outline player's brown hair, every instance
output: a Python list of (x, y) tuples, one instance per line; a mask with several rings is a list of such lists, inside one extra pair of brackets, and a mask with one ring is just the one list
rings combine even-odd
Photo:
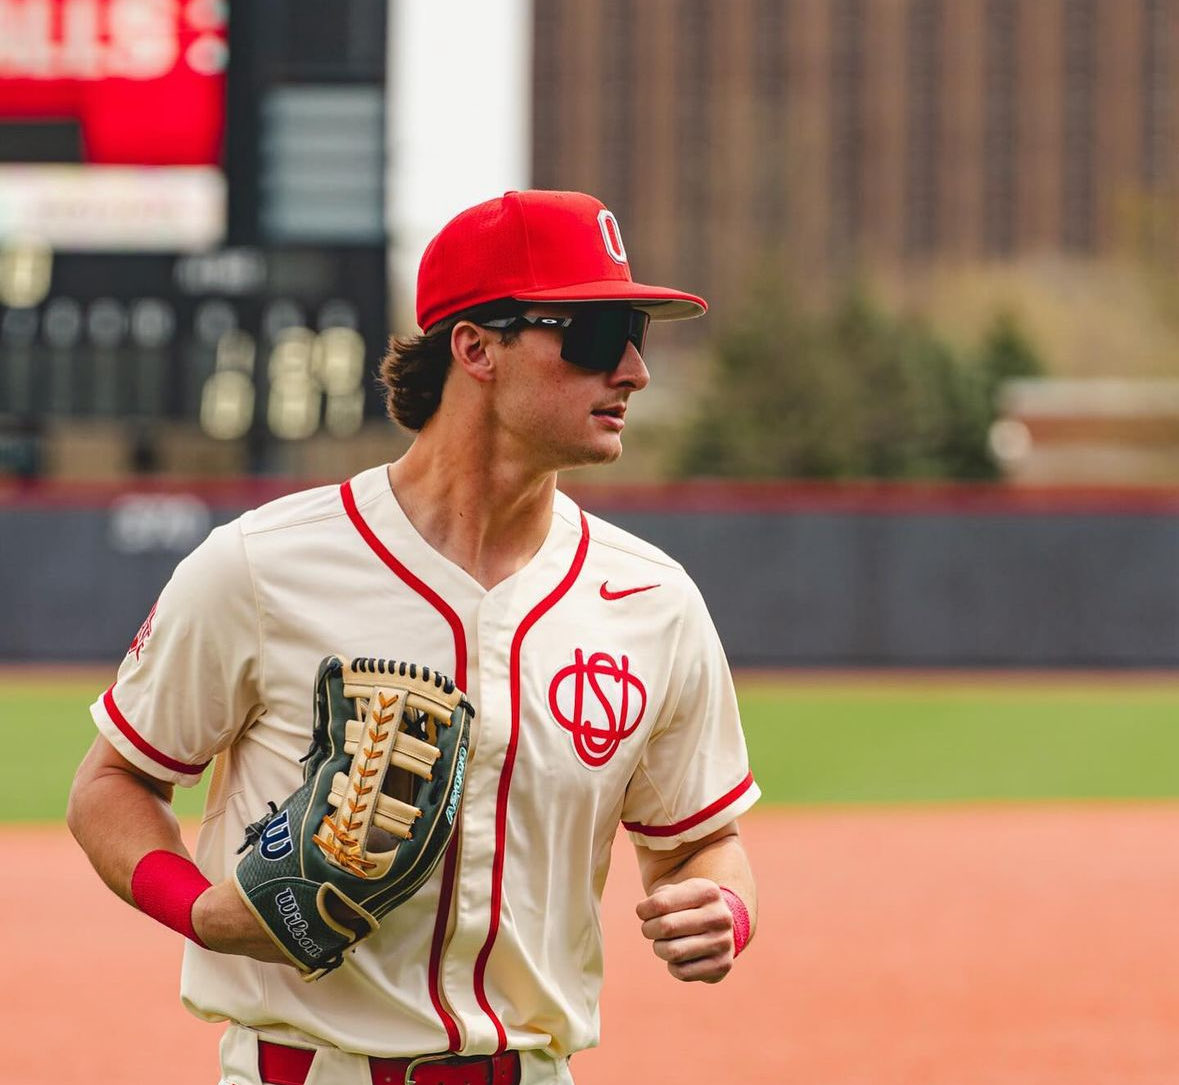
[[(522, 314), (527, 307), (524, 303), (508, 298), (494, 301), (457, 313), (439, 322), (423, 333), (410, 336), (392, 336), (379, 368), (379, 379), (384, 391), (387, 414), (397, 423), (410, 431), (419, 432), (438, 409), (451, 361), (450, 339), (453, 328), (460, 320), (480, 321)], [(500, 333), (503, 342), (510, 342), (518, 336), (518, 331), (508, 329)]]

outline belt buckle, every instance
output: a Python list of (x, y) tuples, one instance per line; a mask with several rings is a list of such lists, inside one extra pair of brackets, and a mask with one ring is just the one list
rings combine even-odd
[(464, 1067), (471, 1071), (477, 1064), (481, 1078), (485, 1078), (486, 1085), (496, 1085), (499, 1055), (486, 1055), (461, 1057), (448, 1052), (413, 1058), (406, 1067), (403, 1077), (403, 1085), (416, 1085), (415, 1074), (422, 1065), (437, 1064), (443, 1066)]
[(414, 1075), (418, 1067), (425, 1063), (435, 1062), (440, 1061), (447, 1057), (444, 1055), (429, 1055), (417, 1057), (411, 1060), (405, 1070), (404, 1075), (404, 1085), (416, 1085), (414, 1079)]
[(493, 1085), (494, 1079), (494, 1056), (481, 1056), (466, 1060), (454, 1060), (454, 1056), (450, 1052), (416, 1057), (411, 1059), (404, 1072), (403, 1085), (416, 1085), (414, 1074), (420, 1066), (436, 1063), (441, 1064), (461, 1065), (465, 1061), (469, 1066), (477, 1062), (486, 1067), (487, 1075), (487, 1085)]

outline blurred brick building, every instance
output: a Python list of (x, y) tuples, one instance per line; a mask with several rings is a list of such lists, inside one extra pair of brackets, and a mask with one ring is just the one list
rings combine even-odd
[(904, 268), (919, 262), (1001, 260), (1039, 251), (1100, 255), (1144, 251), (1173, 265), (1179, 261), (1179, 0), (724, 0), (538, 0), (535, 6), (534, 180), (537, 186), (583, 188), (600, 194), (617, 211), (640, 274), (668, 279), (720, 302), (733, 298), (759, 269), (788, 269), (818, 280), (864, 267)]

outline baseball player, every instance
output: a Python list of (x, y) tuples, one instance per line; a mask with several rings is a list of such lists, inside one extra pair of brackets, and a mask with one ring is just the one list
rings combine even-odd
[[(757, 800), (726, 659), (699, 592), (680, 565), (656, 548), (585, 512), (556, 488), (559, 470), (617, 459), (631, 398), (650, 381), (642, 354), (649, 321), (699, 316), (706, 304), (689, 293), (633, 282), (617, 220), (598, 200), (581, 193), (524, 190), (466, 209), (441, 229), (421, 258), (416, 304), (422, 335), (394, 339), (382, 366), (390, 414), (417, 435), (405, 456), (342, 482), (276, 500), (217, 530), (176, 568), (109, 687), (91, 707), (99, 734), (77, 773), (68, 824), (102, 878), (120, 897), (188, 937), (182, 972), (182, 1002), (202, 1019), (230, 1022), (221, 1044), (222, 1079), (235, 1085), (570, 1083), (569, 1056), (597, 1042), (603, 962), (599, 904), (619, 823), (630, 832), (647, 895), (635, 908), (642, 932), (677, 980), (716, 982), (728, 973), (756, 924), (755, 887), (736, 821)], [(311, 727), (310, 694), (318, 662), (329, 653), (413, 660), (448, 673), (475, 708), (459, 821), (451, 845), (428, 880), (325, 978), (306, 983), (245, 904), (232, 877), (247, 828), (298, 785)], [(193, 785), (211, 765), (212, 779), (194, 857), (187, 854), (169, 804), (174, 785)]]

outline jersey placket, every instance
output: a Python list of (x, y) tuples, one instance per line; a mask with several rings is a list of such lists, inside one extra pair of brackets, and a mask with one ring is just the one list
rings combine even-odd
[(496, 848), (496, 808), (502, 772), (510, 739), (510, 707), (508, 673), (508, 648), (515, 626), (512, 614), (504, 612), (503, 593), (492, 592), (483, 600), (474, 626), (473, 655), (478, 659), (479, 731), (475, 755), (469, 766), (461, 825), (462, 841), (453, 900), (454, 924), (443, 954), (442, 985), (449, 1002), (459, 1011), (468, 1049), (486, 1051), (497, 1048), (501, 1023), (493, 1008), (481, 1005), (473, 968), (488, 931), (493, 895), (492, 872)]
[[(580, 538), (573, 552), (562, 546), (533, 572), (532, 583), (553, 584), (541, 598), (524, 598), (525, 611), (520, 611), (514, 586), (505, 584), (489, 593), (481, 605), (477, 625), (481, 697), (495, 721), (486, 718), (479, 738), (485, 749), (476, 752), (477, 781), (468, 784), (465, 801), (472, 804), (464, 815), (464, 839), (457, 898), (457, 922), (451, 945), (457, 951), (450, 960), (463, 960), (463, 971), (474, 952), (473, 995), (478, 1009), (494, 1031), (490, 1037), (478, 1036), (478, 1049), (504, 1050), (508, 1042), (505, 1027), (486, 994), (486, 967), (502, 926), (506, 824), (512, 776), (524, 706), (521, 702), (521, 659), (524, 642), (534, 625), (562, 599), (577, 579), (585, 560), (589, 542), (588, 526), (583, 514), (580, 518)], [(505, 608), (498, 600), (511, 599)]]

